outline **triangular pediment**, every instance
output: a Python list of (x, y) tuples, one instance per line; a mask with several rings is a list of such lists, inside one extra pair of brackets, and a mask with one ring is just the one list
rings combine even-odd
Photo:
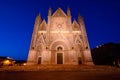
[(81, 30), (80, 29), (79, 25), (76, 20), (74, 20), (72, 26), (73, 30), (77, 31)]
[(40, 25), (40, 26), (39, 30), (43, 30), (42, 31), (46, 30), (46, 27), (47, 25), (45, 20), (44, 19)]
[(61, 8), (58, 8), (53, 15), (53, 17), (66, 17), (67, 16)]

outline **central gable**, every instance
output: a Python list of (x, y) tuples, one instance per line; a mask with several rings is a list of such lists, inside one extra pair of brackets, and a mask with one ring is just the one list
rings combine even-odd
[(61, 8), (58, 8), (53, 15), (53, 17), (67, 17), (67, 16)]

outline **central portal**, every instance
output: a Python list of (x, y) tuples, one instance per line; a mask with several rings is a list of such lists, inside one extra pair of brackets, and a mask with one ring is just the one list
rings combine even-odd
[[(61, 41), (58, 40), (58, 41), (56, 41), (51, 44), (50, 49), (51, 49), (51, 62), (52, 64), (58, 64), (58, 65), (60, 64), (63, 65), (68, 63), (68, 60), (69, 58), (68, 58), (69, 56), (66, 55), (70, 54), (68, 53), (68, 47), (67, 47), (67, 44), (66, 44), (67, 42), (62, 40)], [(65, 42), (66, 42), (66, 43)], [(66, 56), (66, 57), (65, 57)]]
[(57, 53), (57, 64), (63, 64), (63, 53)]

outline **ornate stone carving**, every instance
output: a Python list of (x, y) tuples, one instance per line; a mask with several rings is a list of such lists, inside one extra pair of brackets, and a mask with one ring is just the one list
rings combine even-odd
[[(45, 20), (44, 20), (41, 22), (38, 21), (39, 17), (37, 17), (37, 19), (35, 23), (35, 28), (33, 32), (32, 42), (31, 44), (32, 48), (30, 48), (29, 53), (28, 59), (28, 63), (45, 64), (70, 64), (72, 65), (82, 63), (86, 64), (86, 63), (91, 61), (92, 63), (92, 60), (89, 46), (86, 33), (84, 24), (83, 20), (79, 15), (79, 21), (78, 23), (75, 19), (72, 23), (70, 9), (68, 8), (67, 12), (67, 16), (60, 7), (54, 12), (54, 14), (52, 14), (52, 9), (49, 9), (48, 16), (48, 20), (47, 24)], [(32, 49), (33, 48), (35, 49)]]

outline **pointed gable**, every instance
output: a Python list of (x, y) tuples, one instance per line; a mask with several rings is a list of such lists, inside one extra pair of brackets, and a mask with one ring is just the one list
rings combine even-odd
[(53, 15), (53, 17), (66, 17), (67, 16), (61, 8), (58, 8)]
[(40, 23), (40, 27), (39, 30), (44, 31), (46, 30), (46, 27), (47, 25), (45, 20), (43, 20), (41, 24)]
[(74, 20), (72, 26), (73, 31), (79, 31), (80, 29), (80, 27), (76, 20)]

